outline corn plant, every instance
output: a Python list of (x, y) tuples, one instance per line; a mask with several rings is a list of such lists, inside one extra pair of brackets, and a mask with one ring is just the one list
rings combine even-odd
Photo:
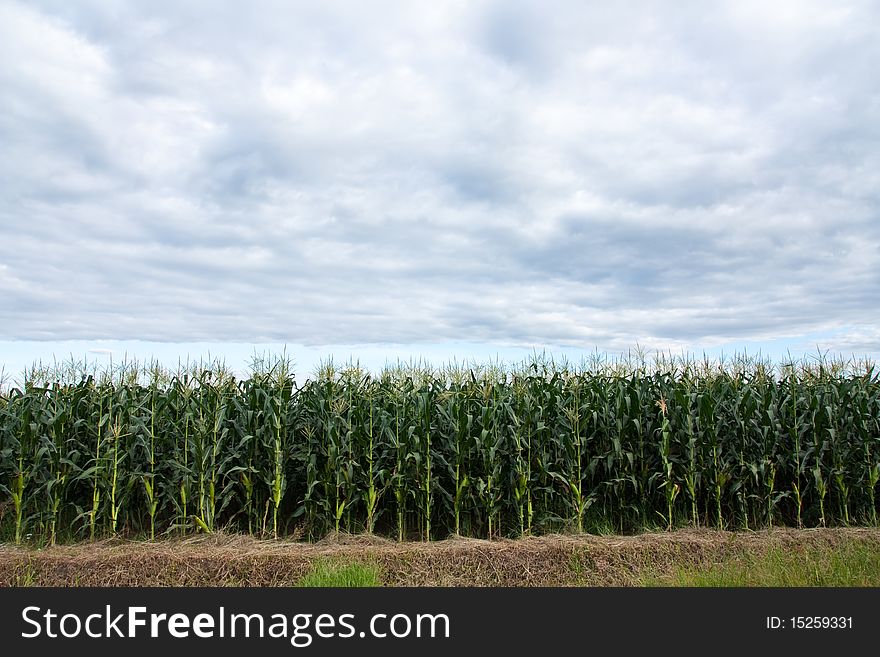
[(651, 366), (638, 353), (629, 360), (588, 362), (579, 367), (538, 358), (516, 367), (397, 365), (374, 376), (356, 366), (337, 368), (330, 361), (311, 378), (298, 385), (287, 360), (265, 363), (240, 382), (216, 361), (170, 370), (126, 364), (101, 373), (80, 367), (33, 369), (23, 383), (0, 389), (0, 529), (10, 541), (52, 544), (67, 538), (93, 539), (122, 534), (153, 538), (172, 531), (238, 531), (277, 538), (293, 532), (317, 539), (328, 531), (361, 531), (428, 540), (452, 534), (495, 538), (566, 530), (585, 531), (596, 525), (627, 532), (654, 525), (659, 517), (668, 529), (685, 517), (690, 524), (732, 529), (780, 524), (798, 526), (877, 524), (877, 488), (880, 483), (880, 380), (871, 363), (793, 362), (778, 367), (742, 359), (716, 363), (660, 358)]

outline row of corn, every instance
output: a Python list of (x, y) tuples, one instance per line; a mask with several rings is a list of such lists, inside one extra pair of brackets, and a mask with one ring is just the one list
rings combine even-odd
[(484, 367), (395, 367), (373, 376), (356, 367), (337, 369), (329, 363), (299, 386), (287, 361), (282, 359), (239, 380), (221, 367), (195, 367), (176, 375), (158, 368), (120, 375), (97, 373), (39, 383), (38, 375), (0, 392), (0, 540), (52, 542), (122, 535), (149, 538), (192, 531), (237, 531), (259, 536), (322, 536), (331, 531), (374, 532), (403, 540), (452, 536), (501, 537), (564, 531), (625, 531), (686, 525), (732, 528), (877, 524), (877, 489), (880, 478), (880, 380), (870, 364), (860, 368), (732, 366), (709, 367), (573, 368), (535, 361), (515, 369)]

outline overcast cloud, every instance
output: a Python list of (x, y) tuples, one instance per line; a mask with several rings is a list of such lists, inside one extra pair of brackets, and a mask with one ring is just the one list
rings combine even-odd
[(631, 346), (678, 348), (818, 335), (823, 346), (846, 352), (880, 352), (880, 10), (874, 2), (319, 2), (58, 2), (0, 1), (0, 340), (98, 340), (285, 342), (304, 344), (460, 342), (621, 349)]

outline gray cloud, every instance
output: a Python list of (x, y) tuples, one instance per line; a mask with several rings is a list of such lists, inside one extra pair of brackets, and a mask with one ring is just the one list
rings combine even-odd
[(595, 8), (577, 2), (395, 3), (376, 4), (259, 2), (245, 9), (205, 2), (76, 3), (45, 1), (0, 5), (0, 227), (0, 340), (120, 339), (124, 340), (278, 342), (310, 344), (463, 342), (531, 345), (701, 347), (736, 341), (824, 335), (823, 344), (880, 353), (880, 198), (880, 86), (874, 66), (880, 55), (880, 12), (870, 3), (684, 3), (675, 13), (642, 1)]

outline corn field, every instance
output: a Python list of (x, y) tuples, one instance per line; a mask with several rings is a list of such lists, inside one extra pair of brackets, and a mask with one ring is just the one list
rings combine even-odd
[(22, 384), (0, 391), (0, 541), (49, 543), (120, 535), (145, 538), (196, 531), (235, 531), (263, 537), (320, 537), (332, 531), (373, 532), (400, 540), (430, 540), (449, 536), (510, 537), (559, 531), (632, 531), (688, 525), (724, 528), (877, 524), (877, 489), (880, 478), (880, 381), (871, 363), (804, 362), (778, 366), (754, 360), (719, 362), (671, 359), (585, 363), (576, 368), (537, 357), (519, 366), (393, 366), (374, 376), (356, 367), (327, 364), (299, 386), (285, 357), (264, 363), (242, 380), (215, 362), (171, 372), (154, 365), (97, 372), (35, 368)]

